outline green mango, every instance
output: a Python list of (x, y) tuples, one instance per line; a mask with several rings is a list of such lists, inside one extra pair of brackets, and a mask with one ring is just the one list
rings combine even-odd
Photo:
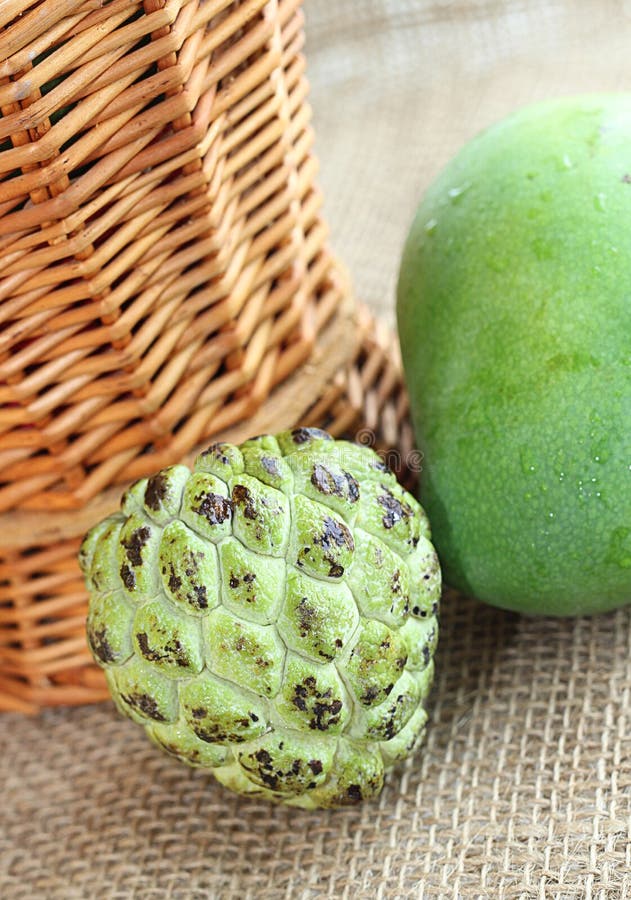
[(631, 602), (631, 94), (582, 96), (548, 101), (520, 110), (475, 138), (453, 159), (423, 197), (400, 262), (397, 314), (403, 359), (417, 441), (422, 454), (421, 501), (428, 514), (446, 582), (488, 603), (522, 612), (552, 615), (592, 614)]

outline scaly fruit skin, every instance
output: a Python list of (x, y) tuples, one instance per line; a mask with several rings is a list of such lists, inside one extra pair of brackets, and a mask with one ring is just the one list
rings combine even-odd
[(95, 525), (83, 542), (79, 558), (90, 594), (87, 635), (95, 660), (103, 667), (118, 710), (140, 724), (159, 747), (188, 764), (208, 769), (229, 789), (307, 808), (345, 806), (380, 793), (385, 771), (413, 751), (422, 738), (427, 717), (423, 704), (432, 683), (441, 577), (425, 514), (371, 449), (332, 439), (324, 431), (305, 428), (250, 440), (241, 445), (216, 444), (197, 458), (193, 472), (179, 464), (135, 483), (123, 497), (122, 511)]
[(471, 141), (439, 176), (422, 201), (403, 254), (398, 291), (398, 317), (404, 363), (418, 443), (425, 456), (420, 499), (429, 516), (445, 580), (484, 601), (523, 612), (554, 615), (588, 614), (611, 609), (631, 601), (631, 256), (629, 252), (631, 213), (631, 95), (593, 96), (550, 101), (519, 111)]

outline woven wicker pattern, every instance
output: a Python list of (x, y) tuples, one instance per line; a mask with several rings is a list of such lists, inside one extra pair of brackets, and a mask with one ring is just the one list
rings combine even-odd
[(208, 777), (186, 768), (156, 751), (134, 724), (119, 717), (110, 706), (46, 712), (36, 719), (5, 715), (0, 736), (0, 780), (4, 785), (0, 816), (0, 895), (7, 900), (66, 900), (118, 898), (186, 900), (291, 900), (403, 898), (422, 900), (628, 900), (631, 895), (631, 655), (629, 611), (578, 622), (523, 619), (451, 596), (445, 598), (431, 723), (425, 748), (391, 777), (379, 801), (350, 811), (307, 813), (231, 796)]
[[(4, 546), (0, 560), (0, 710), (34, 711), (41, 706), (93, 702), (108, 697), (103, 675), (93, 662), (85, 641), (86, 591), (75, 559), (82, 537), (81, 521), (71, 523), (70, 535), (40, 543), (24, 543), (32, 534), (30, 517), (26, 516), (27, 532), (23, 540), (16, 532), (22, 519), (13, 516), (9, 528), (14, 546)], [(397, 342), (387, 329), (379, 328), (367, 311), (362, 310), (357, 323), (360, 341), (357, 350), (347, 365), (322, 390), (300, 421), (326, 428), (335, 435), (351, 435), (383, 452), (387, 461), (403, 478), (414, 479), (414, 474), (405, 465), (417, 460), (412, 450), (412, 432), (407, 416), (407, 402), (399, 367)], [(84, 529), (118, 504), (120, 489), (113, 489), (104, 509), (83, 512), (87, 519)], [(277, 427), (294, 424), (296, 420), (286, 421), (279, 410), (273, 419)], [(314, 382), (308, 374), (300, 393), (304, 394)], [(242, 427), (260, 431), (265, 426), (257, 422)], [(330, 340), (336, 340), (340, 323), (338, 319)]]
[(273, 388), (309, 356), (317, 333), (339, 303), (344, 288), (324, 246), (325, 230), (320, 218), (304, 72), (302, 20), (299, 0), (111, 0), (9, 0), (0, 7), (0, 236), (0, 510), (77, 508), (110, 484), (131, 480), (176, 460), (202, 439), (252, 414)]

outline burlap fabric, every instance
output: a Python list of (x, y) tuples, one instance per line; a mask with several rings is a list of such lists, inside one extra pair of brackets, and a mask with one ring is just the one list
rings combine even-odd
[[(0, 898), (44, 898), (305, 898), (512, 898), (612, 900), (631, 898), (631, 610), (577, 621), (533, 620), (495, 611), (450, 593), (445, 599), (431, 725), (424, 750), (392, 775), (378, 803), (342, 812), (303, 813), (232, 796), (207, 777), (178, 765), (151, 748), (135, 725), (119, 718), (109, 706), (47, 712), (32, 720), (9, 714), (0, 718)], [(310, 69), (323, 182), (336, 245), (352, 270), (359, 293), (392, 320), (393, 287), (401, 242), (421, 189), (465, 138), (518, 104), (546, 95), (631, 86), (631, 8), (628, 3), (466, 0), (461, 3), (418, 0), (308, 0)]]

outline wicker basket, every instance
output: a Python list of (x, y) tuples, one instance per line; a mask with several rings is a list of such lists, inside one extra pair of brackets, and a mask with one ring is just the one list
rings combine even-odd
[(78, 508), (110, 484), (128, 481), (170, 462), (213, 433), (254, 413), (272, 389), (310, 355), (316, 336), (347, 291), (324, 244), (325, 230), (319, 216), (320, 198), (312, 183), (315, 170), (302, 55), (302, 18), (298, 1), (135, 0), (10, 0), (0, 7), (0, 79), (0, 245), (3, 263), (0, 284), (0, 512), (18, 507), (36, 510)]
[(306, 97), (300, 0), (109, 0), (8, 0), (0, 7), (0, 501), (0, 709), (87, 702), (104, 696), (103, 678), (90, 661), (83, 635), (86, 599), (74, 556), (82, 535), (94, 520), (113, 509), (125, 483), (188, 456), (212, 436), (243, 438), (248, 432), (287, 426), (306, 419), (343, 433), (387, 408), (386, 429), (394, 442), (406, 411), (400, 376), (364, 318), (358, 327), (346, 278), (326, 247)]

